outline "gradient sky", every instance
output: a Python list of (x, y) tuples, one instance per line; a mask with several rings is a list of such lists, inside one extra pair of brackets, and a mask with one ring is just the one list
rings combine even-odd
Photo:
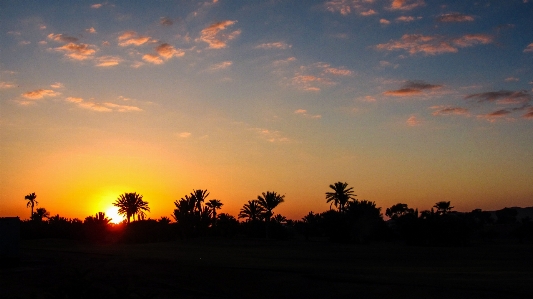
[(440, 200), (450, 201), (457, 211), (533, 205), (533, 0), (483, 1), (365, 0), (296, 1), (216, 1), (0, 1), (0, 8), (0, 216), (30, 216), (23, 197), (34, 191), (41, 207), (61, 216), (82, 218), (108, 209), (121, 192), (139, 192), (151, 206), (150, 218), (169, 217), (174, 207), (173, 202), (195, 189), (206, 189), (224, 204), (222, 211), (236, 216), (244, 203), (267, 190), (284, 194), (286, 201), (274, 211), (297, 220), (310, 211), (321, 212), (330, 208), (324, 198), (330, 184), (339, 181), (348, 182), (360, 199), (375, 201), (383, 209), (400, 202), (424, 211)]

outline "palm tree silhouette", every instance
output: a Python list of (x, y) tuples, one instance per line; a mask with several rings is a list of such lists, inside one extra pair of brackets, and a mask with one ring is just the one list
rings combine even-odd
[(454, 207), (450, 206), (451, 202), (449, 201), (442, 201), (438, 202), (432, 207), (436, 208), (436, 213), (440, 215), (444, 215), (451, 211)]
[(115, 206), (119, 208), (118, 213), (122, 215), (126, 216), (128, 225), (130, 223), (130, 219), (132, 216), (134, 220), (136, 214), (138, 219), (144, 219), (145, 211), (150, 211), (150, 209), (147, 202), (143, 201), (143, 196), (134, 192), (135, 193), (127, 193), (121, 194), (113, 204)]
[(223, 206), (223, 203), (220, 202), (220, 200), (214, 199), (210, 200), (206, 204), (206, 206), (210, 208), (211, 210), (212, 215), (213, 219), (213, 225), (216, 226), (217, 215), (216, 210), (219, 209)]
[(38, 221), (42, 221), (44, 217), (45, 218), (49, 218), (50, 214), (45, 208), (37, 208), (35, 212), (34, 212), (32, 216), (32, 220)]
[(273, 214), (273, 209), (279, 205), (280, 203), (284, 202), (284, 195), (280, 195), (275, 192), (266, 191), (268, 192), (263, 192), (261, 196), (260, 194), (257, 198), (258, 204), (264, 209), (264, 213), (263, 214), (267, 222), (269, 222)]
[(283, 224), (287, 222), (287, 218), (284, 216), (280, 214), (275, 215), (273, 218), (272, 218), (274, 222), (278, 223), (279, 224)]
[(338, 208), (340, 212), (344, 212), (346, 203), (358, 195), (353, 195), (353, 187), (347, 188), (348, 185), (345, 181), (344, 183), (339, 181), (329, 186), (335, 192), (326, 192), (326, 196), (327, 202), (331, 202)]
[(197, 212), (198, 211), (200, 211), (202, 207), (201, 206), (202, 204), (209, 195), (210, 194), (207, 190), (198, 189), (200, 190), (194, 190), (193, 188), (193, 192), (190, 195), (190, 196), (195, 203)]
[(247, 221), (255, 221), (259, 219), (264, 211), (264, 210), (259, 204), (257, 200), (249, 200), (248, 203), (244, 204), (240, 211), (239, 215), (238, 216), (239, 219), (243, 218), (247, 218)]
[(34, 213), (34, 206), (38, 204), (38, 203), (36, 200), (36, 195), (35, 193), (31, 193), (25, 196), (25, 200), (28, 200), (27, 207), (31, 207), (31, 213), (30, 218), (32, 218)]

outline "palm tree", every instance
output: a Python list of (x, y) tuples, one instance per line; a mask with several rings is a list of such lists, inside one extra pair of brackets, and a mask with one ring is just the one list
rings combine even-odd
[(440, 215), (444, 215), (451, 211), (454, 207), (450, 206), (451, 202), (449, 201), (442, 201), (438, 202), (432, 207), (436, 208), (436, 213)]
[(38, 221), (42, 221), (44, 217), (45, 218), (49, 218), (50, 214), (45, 208), (37, 208), (35, 212), (34, 212), (32, 216), (32, 220)]
[(244, 204), (239, 213), (238, 218), (247, 218), (247, 221), (255, 221), (259, 219), (264, 211), (264, 209), (259, 205), (257, 200), (249, 200), (248, 203)]
[(280, 214), (278, 214), (276, 215), (272, 218), (274, 222), (279, 223), (277, 224), (282, 224), (287, 222), (287, 218), (284, 216)]
[(211, 193), (208, 193), (207, 189), (205, 190), (200, 190), (202, 189), (196, 190), (194, 190), (194, 188), (192, 193), (190, 193), (190, 199), (191, 197), (194, 201), (196, 206), (196, 210), (199, 211), (202, 209), (201, 205), (209, 195)]
[(36, 195), (35, 193), (31, 193), (25, 196), (25, 200), (28, 200), (27, 207), (31, 207), (31, 213), (30, 218), (32, 218), (34, 213), (34, 206), (39, 204), (38, 203), (36, 200)]
[(276, 192), (272, 192), (268, 191), (265, 193), (264, 191), (261, 196), (260, 194), (257, 198), (258, 204), (264, 209), (264, 213), (263, 213), (267, 222), (269, 222), (273, 214), (273, 209), (279, 205), (280, 203), (284, 202), (284, 195), (277, 194)]
[(136, 214), (138, 221), (140, 218), (144, 219), (145, 213), (144, 211), (150, 211), (150, 209), (147, 202), (143, 201), (143, 196), (134, 192), (135, 193), (127, 193), (121, 194), (117, 200), (112, 204), (119, 208), (118, 213), (121, 215), (126, 216), (128, 225), (130, 223), (130, 219), (132, 216), (134, 220)]
[(346, 203), (352, 199), (356, 199), (353, 197), (358, 196), (353, 194), (353, 187), (347, 188), (348, 185), (345, 181), (344, 183), (339, 181), (329, 186), (335, 192), (326, 192), (326, 196), (327, 202), (331, 202), (338, 208), (340, 212), (344, 212)]
[(223, 205), (224, 204), (219, 201), (221, 200), (213, 199), (212, 200), (208, 200), (210, 201), (206, 203), (206, 206), (210, 208), (212, 212), (213, 222), (214, 226), (216, 226), (217, 215), (216, 210), (221, 208)]

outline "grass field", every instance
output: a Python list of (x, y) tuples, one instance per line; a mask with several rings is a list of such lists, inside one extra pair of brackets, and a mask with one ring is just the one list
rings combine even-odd
[(464, 248), (410, 247), (398, 244), (343, 245), (324, 242), (202, 239), (164, 243), (136, 244), (91, 245), (62, 240), (45, 239), (22, 242), (22, 261), (19, 267), (0, 269), (0, 297), (5, 298), (533, 298), (533, 245), (503, 244), (476, 245)]

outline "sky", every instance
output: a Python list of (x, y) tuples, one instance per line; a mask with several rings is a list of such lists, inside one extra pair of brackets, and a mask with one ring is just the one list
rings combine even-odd
[(151, 208), (149, 218), (170, 217), (175, 202), (194, 189), (208, 189), (210, 199), (219, 199), (224, 205), (221, 211), (236, 216), (244, 203), (269, 190), (285, 195), (285, 202), (273, 211), (293, 220), (331, 208), (324, 195), (335, 181), (348, 182), (359, 199), (373, 201), (384, 210), (400, 201), (420, 210), (430, 209), (437, 201), (449, 201), (459, 211), (533, 205), (533, 0), (487, 1), (365, 0), (297, 1), (282, 0), (260, 1), (215, 0), (203, 1), (22, 1), (2, 0), (0, 4), (0, 216), (30, 217), (24, 196), (35, 191), (38, 203), (53, 215), (82, 219), (99, 211), (108, 211), (117, 197), (124, 192), (140, 192)]

